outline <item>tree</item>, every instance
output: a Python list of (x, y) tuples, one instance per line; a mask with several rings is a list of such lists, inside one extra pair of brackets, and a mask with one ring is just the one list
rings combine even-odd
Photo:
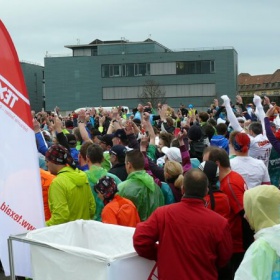
[(157, 108), (158, 103), (164, 104), (166, 101), (165, 94), (166, 94), (165, 90), (161, 89), (159, 84), (154, 80), (147, 80), (146, 79), (145, 84), (143, 87), (142, 93), (138, 95), (138, 97), (141, 103), (145, 104), (148, 102), (150, 102), (151, 103), (153, 108)]

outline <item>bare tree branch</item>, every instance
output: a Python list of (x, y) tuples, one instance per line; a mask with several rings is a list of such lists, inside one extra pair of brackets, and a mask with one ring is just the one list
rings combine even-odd
[(165, 90), (161, 89), (159, 84), (156, 81), (152, 80), (146, 80), (143, 89), (142, 93), (138, 95), (138, 97), (141, 103), (145, 104), (148, 102), (150, 102), (152, 104), (153, 108), (157, 108), (157, 104), (159, 103), (163, 104), (166, 103), (166, 96), (165, 98), (166, 93)]

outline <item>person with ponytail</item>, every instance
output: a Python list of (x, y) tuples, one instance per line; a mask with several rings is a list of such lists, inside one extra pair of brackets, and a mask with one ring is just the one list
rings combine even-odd
[(244, 179), (249, 189), (262, 184), (270, 185), (270, 179), (267, 168), (263, 161), (252, 157), (248, 155), (250, 144), (250, 138), (246, 133), (238, 132), (232, 140), (232, 145), (234, 149), (236, 156), (230, 160), (231, 169), (236, 172), (240, 174)]
[(227, 219), (229, 219), (230, 215), (230, 205), (228, 197), (225, 193), (220, 190), (219, 185), (219, 168), (217, 164), (213, 161), (203, 161), (198, 168), (205, 173), (207, 177), (209, 182), (208, 187), (208, 193), (204, 198), (206, 207), (214, 211), (222, 216)]
[(164, 195), (165, 201), (165, 205), (177, 202), (180, 202), (182, 197), (182, 189), (184, 177), (183, 176), (183, 169), (181, 164), (177, 162), (168, 160), (165, 164), (164, 167), (164, 172), (165, 182), (161, 182), (161, 189)]
[(77, 169), (74, 161), (69, 151), (63, 146), (58, 144), (50, 147), (45, 155), (46, 163), (49, 172), (56, 176), (51, 183), (49, 190), (49, 206), (51, 214), (51, 218), (46, 223), (47, 226), (56, 225), (79, 219), (89, 220), (93, 218), (96, 207), (95, 201), (90, 188), (86, 174), (84, 172)]

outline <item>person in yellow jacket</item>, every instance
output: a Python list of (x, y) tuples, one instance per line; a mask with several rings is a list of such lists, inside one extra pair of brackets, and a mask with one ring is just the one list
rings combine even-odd
[(49, 206), (51, 213), (51, 218), (46, 223), (47, 226), (60, 224), (79, 219), (89, 220), (93, 219), (96, 207), (95, 201), (90, 188), (86, 174), (82, 171), (76, 169), (74, 161), (69, 152), (66, 148), (60, 145), (52, 145), (45, 154), (48, 170), (54, 175), (56, 175), (51, 184), (49, 190)]
[(236, 272), (234, 279), (241, 280), (247, 279), (254, 280), (275, 279), (280, 279), (280, 244), (279, 240), (280, 234), (280, 193), (279, 189), (272, 185), (261, 185), (248, 190), (244, 194), (244, 205), (245, 215), (251, 227), (255, 232), (255, 240), (247, 250), (241, 264)]

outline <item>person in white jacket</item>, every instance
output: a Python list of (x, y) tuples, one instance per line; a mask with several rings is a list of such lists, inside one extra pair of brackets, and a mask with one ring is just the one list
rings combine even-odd
[[(262, 160), (268, 168), (269, 159), (272, 147), (272, 146), (267, 137), (266, 138), (266, 133), (264, 124), (264, 120), (265, 114), (261, 103), (261, 99), (258, 95), (254, 95), (254, 99), (253, 100), (256, 107), (256, 114), (260, 122), (253, 122), (249, 125), (248, 130), (248, 134), (250, 141), (249, 156), (258, 159)], [(227, 95), (220, 96), (224, 101), (224, 105), (226, 109), (227, 113), (227, 117), (232, 127), (235, 131), (242, 132), (246, 132), (239, 123), (237, 118), (232, 110), (230, 104), (230, 100)]]
[(280, 193), (279, 189), (271, 185), (261, 185), (249, 190), (244, 193), (244, 204), (245, 216), (252, 228), (256, 232), (254, 236), (255, 240), (247, 250), (243, 260), (236, 272), (234, 279), (239, 280), (249, 279), (252, 280), (266, 280), (271, 279), (273, 280), (280, 279), (280, 244), (279, 240), (280, 236)]

